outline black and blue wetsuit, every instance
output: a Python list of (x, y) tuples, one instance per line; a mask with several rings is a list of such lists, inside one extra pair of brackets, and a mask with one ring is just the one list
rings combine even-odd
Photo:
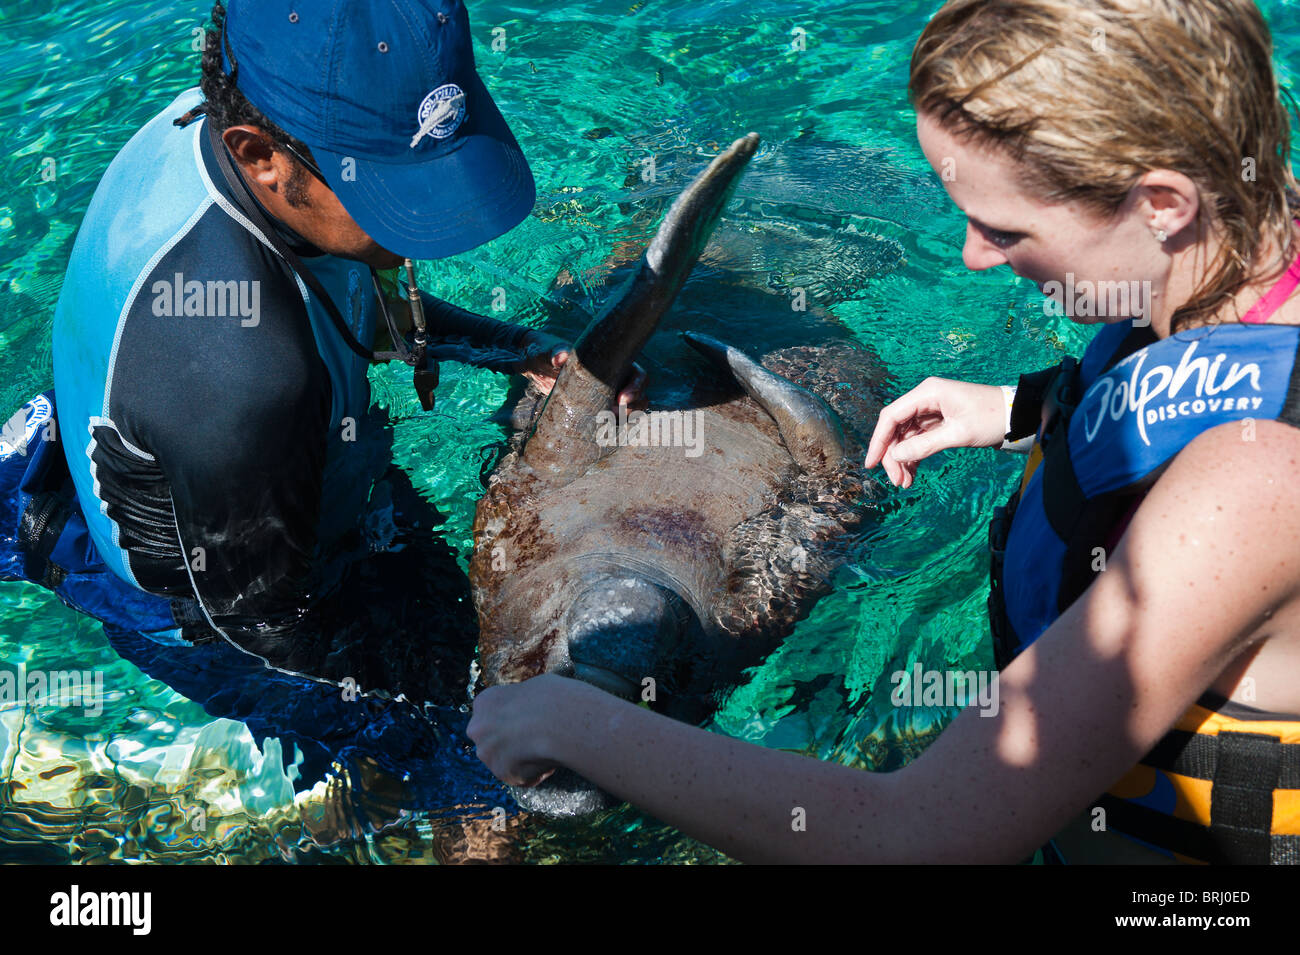
[[(354, 345), (372, 342), (380, 309), (367, 265), (319, 253), (286, 230), (273, 240), (256, 223), (252, 197), (222, 176), (203, 118), (178, 127), (172, 121), (202, 100), (197, 89), (184, 93), (138, 133), (109, 166), (92, 200), (74, 248), (54, 322), (54, 368), (60, 436), (89, 537), (105, 565), (131, 589), (168, 600), (176, 627), (151, 632), (152, 639), (186, 644), (221, 637), (276, 667), (337, 681), (350, 677), (366, 688), (419, 694), (431, 676), (403, 686), (395, 656), (424, 659), (426, 652), (411, 649), (409, 633), (365, 606), (340, 614), (344, 580), (378, 573), (355, 565), (368, 549), (358, 528), (376, 480), (390, 470), (388, 433), (369, 411), (368, 360)], [(426, 297), (434, 357), (454, 357), (506, 371), (520, 367), (530, 330), (494, 322)], [(355, 341), (350, 347), (319, 297), (275, 249), (288, 244), (333, 302)], [(457, 626), (473, 627), (463, 576), (444, 545), (433, 543), (441, 570), (459, 576), (450, 611)], [(422, 504), (400, 475), (383, 500), (426, 530), (436, 517), (413, 517)], [(427, 582), (439, 570), (424, 566), (406, 573), (407, 593), (424, 588), (425, 603), (447, 603), (448, 592), (429, 593)], [(408, 552), (401, 559), (408, 567), (421, 556)], [(436, 617), (420, 629), (437, 631)]]

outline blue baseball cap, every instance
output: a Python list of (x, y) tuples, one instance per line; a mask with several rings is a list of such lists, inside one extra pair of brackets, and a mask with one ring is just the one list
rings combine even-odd
[(476, 71), (467, 11), (460, 0), (229, 0), (224, 27), (224, 67), (246, 98), (276, 124), (309, 147), (329, 186), (358, 225), (386, 250), (411, 258), (439, 258), (472, 249), (512, 229), (532, 210), (536, 195), (534, 180), (523, 153)]

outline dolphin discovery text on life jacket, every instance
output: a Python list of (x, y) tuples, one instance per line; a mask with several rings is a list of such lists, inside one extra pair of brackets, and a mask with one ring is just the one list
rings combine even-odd
[[(1254, 362), (1232, 362), (1225, 365), (1226, 353), (1196, 355), (1200, 341), (1190, 341), (1175, 366), (1165, 363), (1146, 366), (1148, 355), (1144, 349), (1119, 364), (1117, 370), (1131, 362), (1132, 368), (1127, 379), (1114, 375), (1101, 376), (1094, 384), (1100, 399), (1090, 403), (1083, 433), (1089, 442), (1094, 439), (1106, 418), (1117, 421), (1126, 414), (1135, 414), (1138, 433), (1145, 445), (1150, 446), (1149, 428), (1167, 420), (1222, 411), (1258, 410), (1262, 402), (1259, 365)], [(1194, 387), (1186, 388), (1194, 377)]]

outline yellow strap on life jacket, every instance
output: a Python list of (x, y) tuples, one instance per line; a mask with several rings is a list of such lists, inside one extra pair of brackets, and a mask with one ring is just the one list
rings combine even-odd
[(1019, 486), (1019, 495), (1023, 496), (1025, 489), (1042, 461), (1044, 456), (1042, 446), (1037, 439), (1031, 446)]
[(1300, 718), (1292, 720), (1261, 713), (1258, 720), (1245, 711), (1238, 717), (1215, 708), (1198, 703), (1190, 708), (1152, 751), (1110, 788), (1101, 802), (1114, 815), (1117, 831), (1167, 847), (1182, 861), (1235, 862), (1258, 863), (1300, 861)]

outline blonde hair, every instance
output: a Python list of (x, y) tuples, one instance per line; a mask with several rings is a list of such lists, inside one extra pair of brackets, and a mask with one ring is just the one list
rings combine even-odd
[(924, 29), (912, 56), (908, 93), (915, 108), (954, 133), (1000, 147), (1025, 166), (1030, 190), (1049, 202), (1077, 202), (1106, 218), (1116, 213), (1142, 173), (1159, 167), (1180, 172), (1197, 184), (1201, 207), (1199, 227), (1204, 236), (1208, 214), (1222, 231), (1221, 250), (1192, 298), (1173, 314), (1172, 329), (1207, 321), (1248, 282), (1268, 237), (1278, 243), (1285, 265), (1295, 253), (1292, 220), (1300, 204), (1289, 160), (1290, 117), (1281, 102), (1272, 67), (1271, 34), (1252, 0), (949, 0)]

